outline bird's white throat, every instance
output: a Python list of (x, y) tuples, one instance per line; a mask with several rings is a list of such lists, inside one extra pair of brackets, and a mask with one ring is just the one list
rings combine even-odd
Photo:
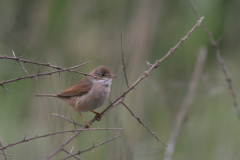
[(108, 87), (111, 86), (112, 80), (113, 79), (107, 78), (102, 78), (100, 79), (93, 79), (92, 81), (93, 83), (97, 83), (102, 84)]

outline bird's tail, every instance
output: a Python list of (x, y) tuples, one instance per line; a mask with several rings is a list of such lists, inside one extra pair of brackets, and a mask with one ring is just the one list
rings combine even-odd
[(38, 94), (40, 95), (36, 95), (34, 96), (41, 97), (57, 97), (57, 94)]

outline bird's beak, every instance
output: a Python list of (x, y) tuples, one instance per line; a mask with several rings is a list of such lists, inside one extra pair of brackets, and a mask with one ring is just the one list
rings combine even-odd
[(107, 77), (110, 78), (117, 78), (117, 76), (112, 74), (111, 74)]

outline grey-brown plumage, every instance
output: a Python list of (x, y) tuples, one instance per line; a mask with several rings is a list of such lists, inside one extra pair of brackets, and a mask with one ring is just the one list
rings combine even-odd
[(65, 101), (77, 111), (78, 111), (81, 116), (87, 125), (90, 122), (86, 122), (82, 116), (80, 112), (91, 111), (96, 114), (100, 114), (93, 110), (103, 105), (108, 98), (109, 96), (111, 83), (113, 78), (117, 77), (116, 76), (112, 74), (108, 67), (104, 66), (100, 66), (96, 68), (89, 74), (93, 76), (87, 76), (84, 78), (77, 84), (73, 86), (59, 94), (45, 94), (35, 95), (38, 97), (56, 97), (61, 99)]

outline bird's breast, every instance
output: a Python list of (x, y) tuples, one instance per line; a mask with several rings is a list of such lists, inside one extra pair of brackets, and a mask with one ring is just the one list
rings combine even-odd
[(77, 99), (74, 107), (77, 111), (82, 112), (86, 111), (90, 111), (102, 106), (105, 103), (109, 96), (110, 90), (110, 86), (108, 86), (100, 84), (93, 84), (93, 86), (91, 90), (86, 94), (82, 96)]

